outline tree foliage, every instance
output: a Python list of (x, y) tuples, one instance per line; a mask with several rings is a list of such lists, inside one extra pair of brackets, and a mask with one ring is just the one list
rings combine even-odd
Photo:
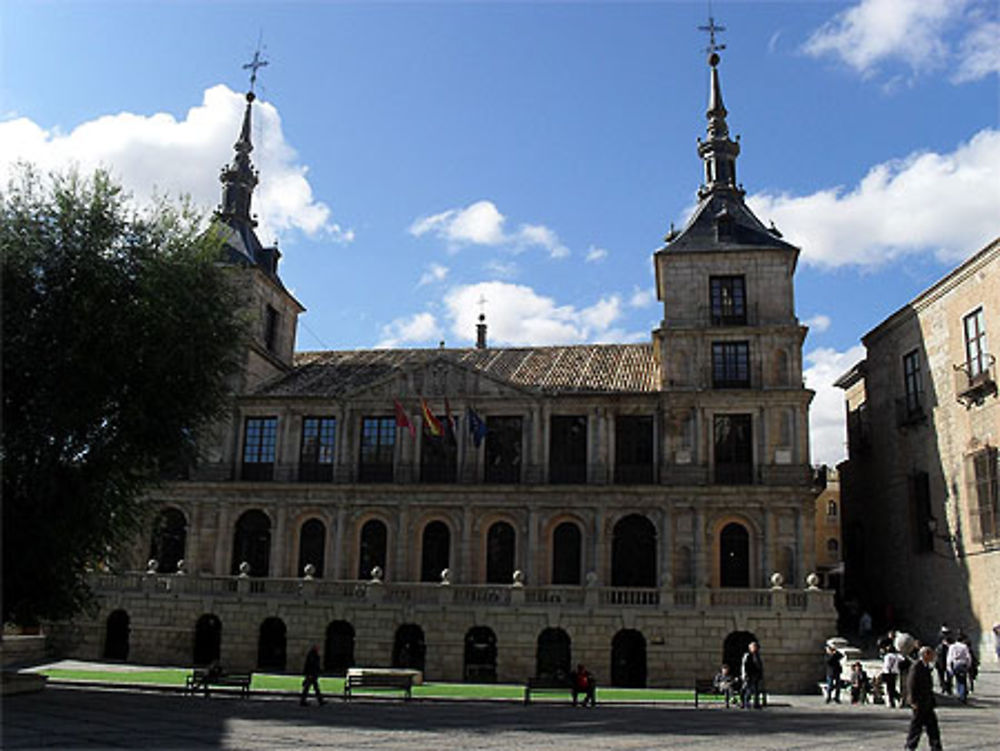
[(197, 434), (220, 416), (228, 397), (227, 379), (236, 371), (244, 333), (239, 301), (225, 269), (218, 264), (218, 246), (189, 207), (162, 202), (140, 211), (104, 171), (85, 178), (74, 173), (44, 177), (24, 166), (5, 190), (0, 189), (0, 250), (2, 257), (3, 618), (23, 622), (69, 617), (91, 602), (84, 573), (112, 562), (117, 552), (130, 544), (142, 519), (142, 496), (165, 469), (194, 459)]

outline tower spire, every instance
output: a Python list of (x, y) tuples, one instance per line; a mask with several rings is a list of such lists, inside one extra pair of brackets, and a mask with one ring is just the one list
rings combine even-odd
[(252, 194), (259, 180), (250, 159), (250, 154), (253, 150), (251, 137), (252, 129), (252, 104), (255, 99), (254, 88), (259, 68), (268, 65), (268, 61), (262, 59), (259, 43), (252, 60), (242, 68), (251, 70), (250, 87), (245, 97), (246, 103), (241, 128), (238, 139), (234, 146), (235, 155), (231, 164), (222, 170), (220, 180), (223, 184), (222, 201), (218, 211), (219, 218), (225, 221), (245, 224), (252, 228), (258, 225), (250, 214)]
[(728, 125), (726, 120), (727, 112), (723, 102), (718, 66), (720, 60), (719, 51), (725, 49), (725, 45), (716, 43), (716, 33), (724, 31), (725, 27), (717, 25), (710, 15), (708, 25), (699, 27), (700, 30), (708, 32), (710, 40), (707, 48), (710, 71), (710, 87), (707, 117), (706, 140), (699, 139), (698, 152), (705, 165), (705, 181), (699, 190), (699, 200), (718, 191), (730, 191), (742, 196), (744, 192), (738, 185), (736, 179), (736, 159), (740, 151), (739, 143), (730, 139)]

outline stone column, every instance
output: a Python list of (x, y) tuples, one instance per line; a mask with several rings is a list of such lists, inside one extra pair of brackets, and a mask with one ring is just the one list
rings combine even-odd
[(551, 407), (547, 401), (542, 407), (542, 416), (540, 430), (536, 432), (540, 435), (540, 460), (538, 470), (538, 481), (543, 484), (548, 482), (549, 475), (548, 471), (550, 440), (549, 438), (551, 425)]
[(674, 587), (672, 564), (673, 534), (673, 522), (672, 507), (669, 503), (661, 509), (660, 518), (660, 534), (661, 538), (660, 551), (660, 582), (662, 587), (670, 589)]
[(195, 502), (190, 508), (190, 512), (188, 516), (188, 526), (186, 532), (185, 550), (183, 552), (185, 563), (186, 571), (190, 573), (196, 573), (200, 572), (202, 555), (200, 550), (202, 537), (201, 531), (202, 527), (203, 508), (201, 503)]
[(229, 558), (232, 554), (232, 544), (233, 534), (230, 521), (231, 511), (228, 503), (223, 502), (218, 505), (216, 515), (217, 529), (214, 570), (214, 575), (226, 575), (230, 574), (229, 565)]
[(390, 543), (394, 549), (393, 570), (385, 576), (388, 581), (402, 582), (414, 580), (409, 569), (408, 555), (412, 547), (410, 543), (408, 506), (404, 505), (399, 508), (397, 519), (397, 528)]
[(467, 506), (464, 509), (460, 553), (461, 567), (457, 577), (453, 577), (453, 581), (457, 581), (463, 583), (473, 583), (472, 550), (474, 542), (473, 539), (473, 513), (471, 507)]
[(287, 577), (289, 565), (288, 561), (287, 528), (287, 507), (282, 503), (276, 510), (276, 526), (273, 547), (273, 553), (271, 565), (271, 577)]
[(545, 546), (537, 546), (538, 533), (537, 530), (537, 515), (534, 507), (529, 507), (527, 521), (527, 532), (525, 542), (525, 553), (521, 556), (523, 563), (524, 580), (531, 586), (540, 586), (542, 583), (536, 573), (540, 569), (536, 566), (538, 550), (535, 548)]
[(603, 505), (598, 507), (594, 516), (593, 535), (593, 542), (592, 546), (593, 554), (592, 570), (597, 574), (599, 586), (608, 586), (610, 582), (610, 573), (607, 569), (607, 542), (604, 537), (605, 517), (605, 509)]
[(695, 513), (693, 535), (693, 545), (694, 579), (696, 588), (701, 589), (710, 585), (710, 572), (706, 567), (707, 562), (705, 538), (705, 515), (702, 507), (698, 505), (694, 509)]
[(765, 587), (770, 585), (770, 577), (774, 570), (772, 551), (773, 543), (773, 515), (770, 508), (765, 508), (763, 514), (763, 538), (761, 554), (761, 564), (763, 571), (763, 581), (761, 586)]
[(346, 579), (352, 579), (353, 577), (344, 573), (344, 552), (347, 544), (346, 535), (346, 531), (344, 527), (345, 515), (345, 510), (343, 505), (339, 505), (337, 510), (336, 517), (336, 526), (335, 531), (331, 530), (331, 537), (333, 545), (332, 560), (333, 565), (332, 576), (333, 580)]
[(802, 586), (804, 582), (804, 577), (807, 572), (803, 571), (803, 553), (805, 541), (804, 523), (802, 511), (800, 507), (796, 506), (793, 511), (796, 532), (795, 557), (793, 564), (793, 572), (795, 580), (795, 587), (798, 588)]

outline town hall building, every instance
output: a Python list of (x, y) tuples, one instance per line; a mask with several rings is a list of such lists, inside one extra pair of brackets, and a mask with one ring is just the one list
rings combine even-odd
[(223, 198), (214, 226), (225, 235), (226, 260), (255, 324), (228, 420), (206, 443), (202, 463), (150, 493), (151, 525), (122, 570), (92, 576), (101, 610), (53, 632), (73, 656), (184, 665), (218, 661), (233, 669), (295, 671), (310, 644), (320, 643), (325, 670), (335, 674), (355, 665), (419, 668), (429, 680), (522, 682), (530, 676), (556, 676), (583, 661), (605, 686), (683, 686), (737, 660), (753, 638), (761, 643), (771, 691), (802, 689), (812, 683), (824, 640), (836, 632), (832, 593), (815, 587), (815, 490), (809, 464), (808, 409), (812, 394), (801, 380), (804, 327), (795, 315), (793, 281), (799, 250), (751, 213), (735, 171), (741, 143), (730, 138), (719, 75), (719, 55), (711, 52), (707, 135), (697, 143), (705, 171), (696, 209), (684, 229), (670, 232), (652, 257), (663, 319), (646, 343), (529, 347), (492, 346), (481, 315), (475, 347), (296, 352), (296, 321), (304, 308), (280, 281), (278, 249), (260, 244), (249, 208), (258, 178), (250, 160), (253, 93), (249, 94), (234, 159), (222, 172)]

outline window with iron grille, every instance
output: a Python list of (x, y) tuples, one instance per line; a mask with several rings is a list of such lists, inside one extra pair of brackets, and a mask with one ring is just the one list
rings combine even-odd
[(521, 481), (522, 429), (522, 418), (518, 416), (486, 416), (487, 431), (485, 442), (485, 483), (517, 483)]
[(715, 342), (712, 346), (713, 388), (748, 388), (750, 384), (749, 361), (749, 344), (745, 342)]
[(989, 446), (966, 457), (966, 472), (972, 539), (977, 542), (995, 542), (1000, 540), (1000, 453), (996, 447)]
[(745, 285), (745, 280), (743, 276), (711, 276), (710, 281), (710, 295), (711, 321), (713, 325), (743, 325), (747, 324)]
[(550, 451), (549, 474), (550, 482), (555, 484), (568, 483), (585, 483), (587, 464), (587, 418), (583, 416), (552, 416), (550, 424)]
[(359, 463), (359, 481), (364, 482), (391, 482), (393, 478), (393, 467), (396, 426), (394, 417), (364, 417), (362, 421)]
[(987, 370), (987, 349), (985, 323), (983, 308), (981, 307), (963, 318), (964, 327), (966, 358), (969, 379), (973, 379)]
[(265, 311), (264, 334), (265, 345), (269, 351), (273, 352), (277, 349), (279, 314), (277, 310), (268, 304)]
[(242, 472), (242, 478), (246, 480), (271, 480), (273, 476), (276, 451), (276, 437), (277, 417), (248, 417), (245, 421)]
[(303, 422), (300, 456), (299, 475), (301, 481), (332, 481), (333, 472), (336, 428), (336, 419), (331, 417), (304, 417)]
[(715, 482), (721, 484), (749, 484), (753, 481), (752, 423), (750, 414), (727, 414), (714, 416), (714, 444)]
[(905, 355), (903, 359), (905, 398), (906, 415), (915, 415), (923, 413), (922, 402), (922, 376), (919, 350), (915, 349)]
[(647, 484), (653, 481), (654, 457), (653, 440), (653, 416), (626, 416), (620, 415), (615, 418), (615, 463), (614, 474), (615, 482), (621, 484)]

